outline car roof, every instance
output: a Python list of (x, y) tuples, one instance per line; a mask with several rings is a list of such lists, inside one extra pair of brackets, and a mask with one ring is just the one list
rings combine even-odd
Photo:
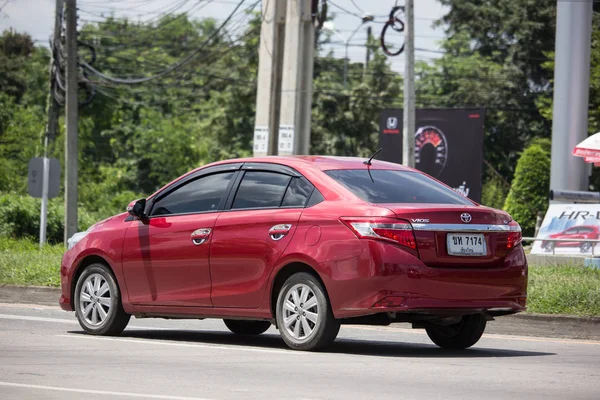
[[(296, 169), (313, 168), (317, 168), (323, 171), (329, 170), (350, 169), (367, 169), (368, 167), (364, 162), (369, 158), (351, 157), (327, 156), (273, 156), (233, 159), (222, 161), (207, 165), (206, 167), (231, 163), (271, 163), (285, 165)], [(373, 159), (370, 168), (375, 169), (402, 170), (413, 171), (413, 169), (397, 164)]]
[[(276, 156), (254, 157), (231, 159), (224, 160), (208, 164), (194, 169), (179, 177), (163, 186), (147, 198), (149, 199), (155, 196), (166, 188), (178, 181), (206, 168), (222, 165), (245, 163), (266, 163), (277, 164), (287, 166), (297, 170), (301, 173), (308, 169), (324, 171), (331, 170), (354, 169), (367, 169), (368, 167), (364, 162), (369, 159), (356, 157), (322, 156), (314, 155), (316, 156)], [(417, 170), (397, 164), (373, 159), (370, 169), (412, 171), (417, 171)]]

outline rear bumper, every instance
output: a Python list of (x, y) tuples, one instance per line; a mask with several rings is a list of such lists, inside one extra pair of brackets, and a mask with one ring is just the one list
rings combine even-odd
[(321, 267), (330, 273), (324, 279), (336, 318), (346, 318), (370, 315), (385, 312), (420, 312), (438, 313), (444, 310), (448, 313), (463, 312), (467, 310), (477, 310), (498, 315), (524, 311), (526, 307), (528, 269), (522, 246), (519, 246), (507, 255), (501, 268), (431, 268), (423, 264), (420, 260), (397, 247), (371, 241), (361, 256), (348, 260), (325, 263)]

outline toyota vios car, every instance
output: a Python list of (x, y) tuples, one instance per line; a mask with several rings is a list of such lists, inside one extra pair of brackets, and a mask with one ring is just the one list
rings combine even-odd
[(146, 199), (131, 202), (127, 212), (105, 220), (72, 237), (61, 264), (62, 309), (75, 312), (83, 330), (94, 335), (116, 335), (125, 329), (130, 317), (221, 318), (234, 334), (258, 335), (274, 324), (288, 347), (308, 351), (326, 346), (336, 338), (341, 324), (386, 325), (397, 322), (412, 323), (413, 328), (424, 328), (432, 341), (442, 348), (463, 349), (475, 344), (492, 318), (526, 310), (527, 264), (521, 242), (521, 228), (507, 213), (478, 205), (425, 174), (396, 164), (353, 158), (308, 156), (241, 159), (210, 164), (184, 175)]

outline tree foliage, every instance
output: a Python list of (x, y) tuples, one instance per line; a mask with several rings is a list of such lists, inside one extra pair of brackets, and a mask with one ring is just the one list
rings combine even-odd
[(521, 226), (525, 236), (532, 236), (534, 232), (537, 215), (538, 212), (545, 213), (548, 206), (548, 199), (550, 175), (550, 141), (546, 139), (535, 141), (524, 150), (517, 164), (514, 180), (506, 201), (504, 208)]

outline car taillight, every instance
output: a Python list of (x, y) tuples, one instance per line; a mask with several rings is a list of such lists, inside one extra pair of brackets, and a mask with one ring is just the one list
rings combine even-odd
[(342, 221), (360, 238), (378, 239), (393, 242), (417, 251), (417, 245), (412, 226), (408, 221), (399, 221), (395, 219), (390, 219), (382, 218), (376, 219), (342, 218)]
[(521, 243), (522, 239), (522, 234), (521, 229), (518, 223), (512, 220), (509, 224), (511, 230), (508, 234), (508, 238), (506, 246), (506, 250), (510, 250), (514, 248), (519, 244)]

